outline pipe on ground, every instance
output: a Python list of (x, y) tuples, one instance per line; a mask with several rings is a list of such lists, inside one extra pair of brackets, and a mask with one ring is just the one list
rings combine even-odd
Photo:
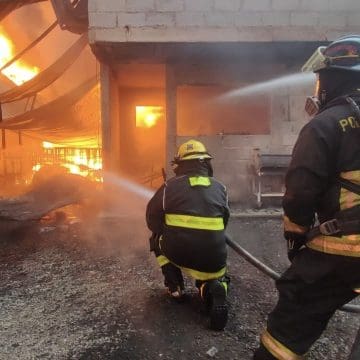
[[(255, 266), (259, 270), (274, 280), (280, 279), (280, 274), (276, 272), (256, 258), (246, 250), (237, 243), (231, 239), (227, 234), (226, 239), (227, 245), (231, 248), (238, 254), (251, 264)], [(348, 304), (340, 308), (340, 310), (353, 313), (360, 313), (360, 306)]]

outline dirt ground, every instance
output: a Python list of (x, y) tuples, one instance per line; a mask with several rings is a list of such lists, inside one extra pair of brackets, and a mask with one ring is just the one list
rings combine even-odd
[[(186, 281), (188, 297), (184, 304), (173, 303), (165, 294), (160, 271), (153, 256), (148, 250), (148, 234), (140, 215), (136, 221), (133, 217), (104, 217), (90, 223), (66, 220), (59, 224), (43, 224), (24, 238), (2, 240), (0, 248), (0, 359), (6, 360), (19, 359), (119, 359), (123, 360), (186, 359), (250, 359), (264, 327), (267, 314), (275, 304), (277, 295), (272, 281), (229, 249), (229, 272), (231, 276), (231, 287), (228, 300), (230, 307), (229, 322), (224, 332), (214, 332), (208, 329), (208, 321), (191, 280)], [(281, 239), (281, 228), (280, 219), (246, 219), (232, 218), (229, 227), (229, 234), (249, 251), (279, 272), (287, 266), (284, 243)], [(344, 360), (348, 357), (359, 322), (359, 315), (337, 312), (322, 337), (313, 347), (307, 359), (312, 360)]]

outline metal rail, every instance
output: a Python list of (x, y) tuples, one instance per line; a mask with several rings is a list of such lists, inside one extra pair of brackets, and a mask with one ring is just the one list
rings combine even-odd
[[(234, 241), (227, 235), (226, 240), (228, 246), (234, 250), (238, 254), (241, 256), (247, 261), (253, 265), (259, 270), (274, 280), (280, 279), (280, 274), (275, 271), (263, 263)], [(360, 306), (347, 304), (340, 308), (340, 310), (353, 313), (360, 313)]]

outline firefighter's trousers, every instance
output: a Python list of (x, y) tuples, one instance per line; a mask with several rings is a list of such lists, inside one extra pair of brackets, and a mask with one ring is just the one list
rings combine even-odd
[(179, 287), (182, 291), (184, 288), (184, 282), (182, 274), (182, 270), (196, 280), (196, 286), (200, 289), (202, 284), (210, 280), (216, 279), (223, 283), (227, 292), (228, 285), (230, 281), (229, 277), (226, 274), (226, 267), (222, 268), (217, 272), (212, 273), (202, 272), (195, 270), (181, 267), (170, 262), (168, 258), (163, 254), (157, 242), (157, 243), (153, 250), (159, 264), (161, 268), (164, 278), (164, 285), (169, 288), (170, 291), (175, 291)]
[(360, 281), (360, 257), (351, 257), (326, 254), (306, 248), (300, 251), (289, 268), (276, 283), (279, 294), (279, 299), (277, 305), (268, 317), (267, 330), (261, 335), (261, 347), (255, 354), (254, 359), (260, 360), (265, 359), (295, 360), (300, 359), (320, 336), (326, 327), (328, 322), (336, 310), (359, 295)]

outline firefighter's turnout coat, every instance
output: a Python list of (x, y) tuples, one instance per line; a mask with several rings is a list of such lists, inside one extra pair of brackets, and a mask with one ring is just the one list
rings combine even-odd
[[(359, 229), (360, 211), (360, 195), (348, 189), (348, 183), (340, 179), (348, 180), (353, 184), (360, 184), (360, 123), (353, 109), (344, 98), (338, 98), (331, 102), (307, 124), (303, 128), (294, 147), (292, 159), (286, 178), (286, 191), (283, 202), (285, 216), (284, 223), (285, 231), (311, 233), (315, 236), (308, 236), (307, 247), (301, 249), (293, 259), (291, 265), (276, 283), (279, 294), (278, 303), (268, 317), (267, 329), (261, 337), (261, 342), (268, 353), (266, 359), (300, 360), (322, 333), (331, 317), (338, 308), (357, 297), (360, 290), (360, 233)], [(321, 224), (333, 223), (334, 218), (337, 225), (321, 228), (317, 225), (311, 229), (316, 214)], [(360, 103), (360, 99), (355, 97), (356, 103)], [(264, 359), (260, 355), (256, 359)]]
[[(286, 178), (286, 191), (283, 202), (285, 215), (289, 222), (284, 224), (290, 231), (299, 227), (308, 229), (313, 223), (315, 214), (317, 214), (319, 222), (323, 223), (336, 218), (341, 221), (360, 221), (360, 195), (344, 187), (341, 183), (341, 178), (360, 186), (360, 119), (356, 117), (355, 113), (343, 96), (332, 101), (303, 128), (295, 145), (290, 166)], [(330, 236), (322, 234), (318, 234), (306, 244), (309, 248), (331, 254), (360, 257), (360, 231), (356, 229), (356, 222), (353, 226), (354, 230), (347, 234), (338, 233)], [(354, 97), (355, 102), (360, 103), (359, 97)]]
[(191, 167), (180, 174), (166, 181), (158, 190), (148, 204), (146, 212), (147, 225), (152, 232), (159, 235), (159, 244), (162, 254), (174, 264), (184, 269), (192, 270), (191, 275), (201, 280), (206, 280), (206, 273), (213, 277), (221, 276), (225, 273), (227, 253), (225, 235), (225, 230), (229, 216), (228, 200), (225, 186), (213, 177), (208, 176), (208, 169), (200, 167)]

